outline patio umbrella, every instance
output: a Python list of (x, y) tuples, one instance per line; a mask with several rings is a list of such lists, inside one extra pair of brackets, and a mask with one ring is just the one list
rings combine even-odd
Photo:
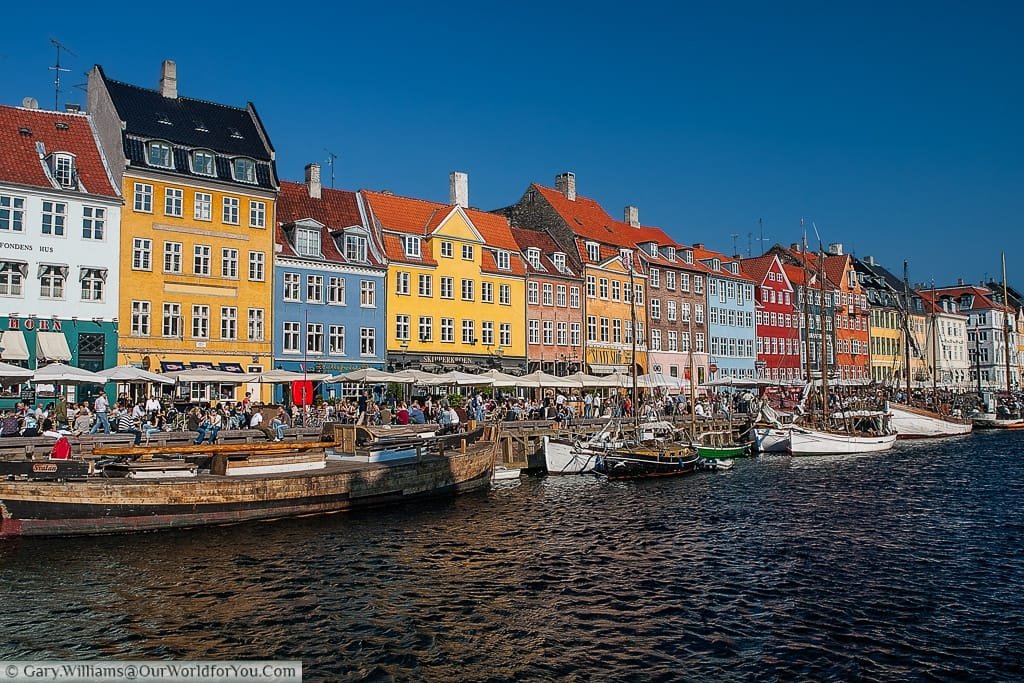
[(719, 379), (706, 382), (703, 383), (703, 386), (721, 387), (742, 387), (749, 388), (763, 386), (772, 386), (778, 383), (771, 380), (749, 378), (724, 377)]
[(109, 380), (100, 374), (59, 363), (52, 363), (36, 370), (30, 382), (59, 385), (80, 384), (104, 384)]
[(132, 365), (122, 365), (115, 367), (106, 369), (98, 372), (97, 374), (104, 376), (110, 381), (125, 384), (143, 384), (147, 383), (170, 384), (174, 384), (176, 380), (165, 375), (150, 372)]
[(666, 388), (672, 390), (679, 390), (684, 388), (688, 388), (689, 384), (686, 380), (669, 376), (659, 372), (654, 372), (639, 376), (638, 375), (637, 382), (638, 387), (647, 388)]
[(203, 368), (191, 368), (191, 369), (175, 372), (163, 373), (168, 377), (172, 378), (178, 382), (201, 383), (223, 383), (240, 384), (246, 382), (246, 375), (244, 374), (223, 371)]
[(439, 376), (438, 374), (414, 369), (407, 369), (395, 373), (396, 376), (410, 380), (414, 383), (420, 385), (426, 385)]
[(433, 379), (423, 381), (420, 383), (430, 386), (476, 386), (489, 385), (493, 384), (493, 379), (483, 374), (477, 375), (457, 371), (454, 371), (434, 376)]
[(491, 369), (481, 374), (481, 376), (491, 378), (493, 387), (500, 388), (514, 387), (518, 386), (519, 377), (507, 374), (495, 369)]
[(370, 368), (364, 368), (350, 372), (326, 377), (324, 381), (330, 383), (411, 383), (416, 380), (394, 373), (389, 373), (378, 369)]
[(249, 382), (265, 384), (281, 384), (290, 382), (307, 380), (312, 381), (322, 381), (330, 376), (325, 373), (306, 373), (283, 370), (284, 369), (271, 369), (266, 371), (257, 373), (248, 373), (244, 375), (245, 381)]
[(539, 370), (517, 378), (519, 387), (549, 388), (578, 388), (582, 386), (581, 382), (564, 377), (558, 377)]
[(33, 376), (34, 371), (29, 369), (6, 363), (0, 361), (0, 384), (19, 384), (28, 380)]
[(589, 388), (607, 388), (620, 386), (618, 377), (612, 375), (600, 376), (585, 374), (587, 373), (578, 372), (565, 377), (567, 379), (579, 382), (582, 387)]

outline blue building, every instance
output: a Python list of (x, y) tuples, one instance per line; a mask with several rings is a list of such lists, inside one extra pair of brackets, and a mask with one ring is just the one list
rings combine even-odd
[(712, 379), (756, 377), (756, 338), (754, 288), (754, 281), (743, 273), (738, 259), (731, 259), (719, 253), (707, 250), (700, 244), (696, 244), (693, 249), (695, 258), (708, 268), (707, 281), (707, 297), (709, 346), (711, 375)]
[[(305, 183), (282, 182), (277, 207), (278, 214), (274, 263), (273, 343), (274, 367), (292, 371), (335, 374), (368, 367), (383, 368), (386, 350), (384, 332), (386, 263), (380, 241), (367, 226), (366, 211), (358, 193), (321, 187), (319, 165), (311, 164), (306, 167)], [(324, 386), (321, 393), (326, 398), (340, 395), (341, 386)]]

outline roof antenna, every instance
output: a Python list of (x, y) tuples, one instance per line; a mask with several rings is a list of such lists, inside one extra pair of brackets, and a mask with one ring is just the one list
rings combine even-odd
[(49, 70), (55, 71), (55, 101), (54, 110), (59, 111), (59, 102), (61, 75), (62, 72), (70, 72), (70, 69), (61, 67), (61, 52), (64, 51), (74, 58), (79, 56), (55, 38), (51, 37), (50, 42), (56, 49), (56, 61), (55, 65), (49, 67)]
[(737, 249), (737, 240), (740, 235), (741, 234), (735, 233), (730, 234), (733, 240), (733, 248), (732, 255), (734, 259), (739, 256)]
[(754, 238), (759, 242), (759, 251), (763, 253), (764, 251), (764, 243), (771, 239), (764, 236), (763, 227), (763, 219), (759, 218), (758, 222), (760, 235), (758, 238)]
[(338, 155), (324, 148), (324, 150), (328, 155), (327, 163), (330, 168), (331, 172), (331, 188), (334, 189), (335, 185), (335, 167), (337, 156)]

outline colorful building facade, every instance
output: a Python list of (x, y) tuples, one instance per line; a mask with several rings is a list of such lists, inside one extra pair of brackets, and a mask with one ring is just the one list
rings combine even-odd
[(781, 382), (799, 382), (803, 376), (800, 364), (800, 319), (796, 307), (795, 288), (787, 276), (781, 260), (773, 253), (764, 256), (740, 260), (742, 269), (754, 282), (757, 361), (758, 377)]
[(741, 272), (739, 260), (729, 258), (720, 253), (705, 249), (703, 243), (694, 244), (694, 255), (709, 271), (707, 280), (708, 322), (711, 379), (734, 378), (756, 378), (756, 329), (754, 305), (754, 281)]

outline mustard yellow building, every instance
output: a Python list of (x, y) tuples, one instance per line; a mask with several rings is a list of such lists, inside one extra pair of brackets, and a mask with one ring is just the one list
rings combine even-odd
[(449, 205), (368, 191), (362, 191), (374, 228), (380, 230), (389, 263), (386, 281), (386, 337), (388, 366), (394, 369), (412, 368), (436, 372), (455, 370), (478, 372), (491, 368), (517, 373), (526, 372), (525, 295), (525, 263), (504, 217), (466, 208), (468, 193), (467, 176), (457, 173), (452, 175), (452, 200)]
[[(104, 151), (124, 194), (120, 251), (119, 361), (166, 372), (191, 368), (207, 368), (237, 373), (267, 370), (271, 364), (272, 292), (275, 204), (278, 187), (273, 148), (252, 103), (242, 109), (178, 96), (175, 63), (165, 61), (158, 91), (110, 80), (98, 65), (89, 73), (89, 104)], [(192, 400), (237, 399), (246, 389), (259, 396), (260, 386), (220, 382), (184, 384), (178, 391)]]

